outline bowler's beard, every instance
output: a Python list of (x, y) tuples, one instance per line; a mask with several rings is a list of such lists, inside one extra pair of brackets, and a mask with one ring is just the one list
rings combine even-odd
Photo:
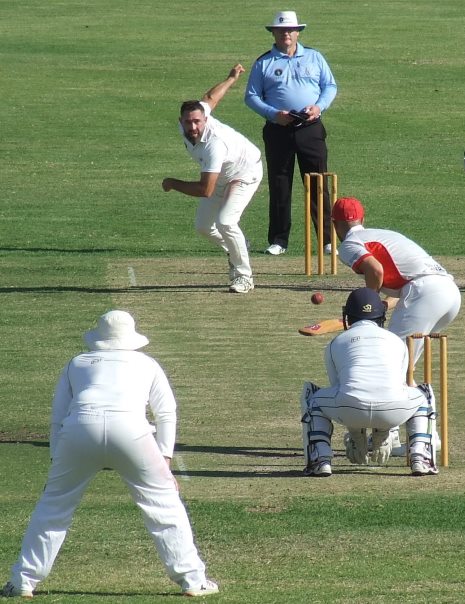
[(201, 139), (203, 134), (203, 130), (202, 132), (198, 131), (199, 132), (195, 135), (194, 135), (188, 132), (184, 131), (184, 134), (187, 140), (193, 145), (197, 144)]

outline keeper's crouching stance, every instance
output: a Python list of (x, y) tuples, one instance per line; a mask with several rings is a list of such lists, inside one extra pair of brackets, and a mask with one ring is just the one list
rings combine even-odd
[[(367, 288), (361, 288), (351, 293), (347, 301), (343, 314), (346, 331), (335, 338), (328, 346), (325, 353), (326, 366), (331, 385), (327, 388), (320, 388), (311, 382), (305, 382), (301, 398), (301, 408), (303, 428), (303, 443), (306, 465), (304, 472), (307, 476), (326, 477), (331, 476), (331, 461), (333, 456), (331, 441), (334, 421), (347, 426), (349, 431), (345, 440), (346, 454), (351, 463), (384, 465), (388, 461), (392, 447), (391, 428), (406, 423), (409, 437), (409, 450), (412, 475), (419, 476), (437, 473), (433, 437), (435, 433), (434, 420), (434, 395), (430, 384), (422, 384), (417, 387), (408, 387), (405, 380), (408, 363), (408, 354), (405, 344), (398, 336), (382, 328), (385, 317), (385, 308), (377, 293)], [(368, 449), (367, 428), (372, 428), (372, 452), (370, 457)]]

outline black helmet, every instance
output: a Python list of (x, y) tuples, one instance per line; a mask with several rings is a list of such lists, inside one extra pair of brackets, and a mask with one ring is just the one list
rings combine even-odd
[(354, 290), (348, 297), (344, 308), (343, 306), (343, 320), (348, 322), (349, 326), (357, 321), (366, 319), (377, 322), (380, 326), (384, 325), (386, 311), (386, 307), (377, 292), (370, 288), (365, 287)]

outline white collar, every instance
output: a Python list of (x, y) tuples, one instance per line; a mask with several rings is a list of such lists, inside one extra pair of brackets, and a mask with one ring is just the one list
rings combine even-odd
[(351, 234), (354, 232), (361, 231), (359, 230), (364, 230), (365, 226), (364, 228), (363, 224), (358, 224), (360, 225), (356, 225), (350, 228), (345, 237), (346, 238)]

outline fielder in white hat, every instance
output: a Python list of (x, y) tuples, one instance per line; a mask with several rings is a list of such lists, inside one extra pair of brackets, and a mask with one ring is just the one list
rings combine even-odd
[[(138, 350), (150, 341), (136, 331), (134, 319), (127, 311), (113, 310), (100, 317), (97, 328), (86, 333), (83, 337), (91, 350), (72, 358), (61, 373), (52, 403), (50, 445), (52, 463), (44, 491), (33, 513), (24, 537), (20, 554), (11, 571), (10, 581), (3, 588), (3, 596), (32, 598), (35, 587), (48, 576), (72, 521), (74, 512), (89, 482), (99, 470), (110, 468), (117, 472), (129, 488), (168, 575), (181, 589), (185, 595), (204, 596), (218, 592), (218, 586), (205, 577), (205, 566), (196, 549), (189, 520), (179, 496), (177, 484), (169, 468), (175, 442), (176, 420), (176, 404), (173, 393), (164, 371), (154, 359)], [(147, 405), (154, 418), (155, 432), (145, 416)]]
[(145, 336), (136, 332), (134, 319), (128, 312), (117, 310), (113, 310), (101, 316), (98, 323), (98, 327), (89, 331), (84, 335), (84, 339), (90, 350), (136, 350), (147, 345), (149, 341)]

